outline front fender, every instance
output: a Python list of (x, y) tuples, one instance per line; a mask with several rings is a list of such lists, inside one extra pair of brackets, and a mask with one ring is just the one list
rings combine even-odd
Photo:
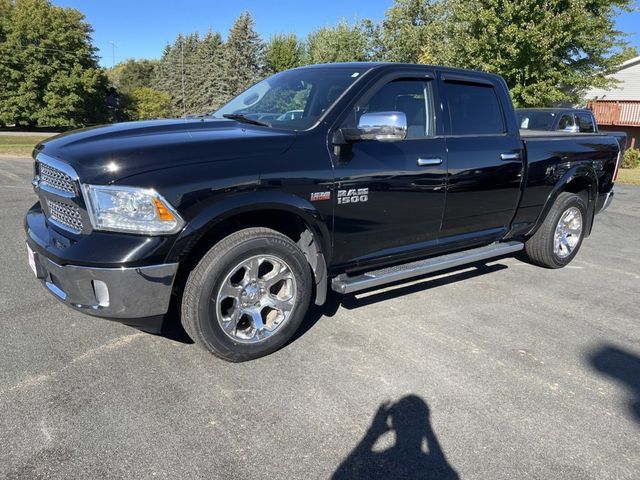
[(279, 191), (263, 191), (240, 192), (232, 194), (206, 202), (195, 215), (191, 217), (187, 225), (178, 236), (168, 257), (177, 262), (188, 256), (192, 249), (203, 236), (214, 229), (223, 222), (236, 216), (248, 212), (265, 211), (274, 210), (291, 213), (301, 218), (304, 223), (309, 227), (325, 258), (330, 258), (331, 250), (330, 233), (325, 220), (320, 213), (310, 202), (296, 195)]
[(594, 169), (591, 165), (579, 164), (569, 168), (555, 184), (548, 196), (542, 210), (537, 219), (533, 227), (527, 232), (527, 236), (533, 235), (543, 223), (556, 200), (559, 194), (569, 189), (569, 184), (576, 181), (584, 181), (587, 186), (588, 195), (587, 216), (585, 223), (588, 226), (584, 236), (590, 235), (595, 214), (595, 210), (598, 190), (598, 177)]

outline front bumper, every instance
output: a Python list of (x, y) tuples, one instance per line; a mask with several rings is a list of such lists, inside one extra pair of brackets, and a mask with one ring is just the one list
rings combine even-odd
[[(119, 320), (124, 323), (136, 325), (140, 322), (130, 322), (125, 319), (149, 319), (163, 315), (168, 312), (174, 280), (178, 267), (177, 263), (163, 263), (170, 240), (164, 237), (150, 237), (100, 232), (69, 238), (47, 223), (39, 204), (35, 204), (28, 212), (25, 221), (27, 245), (33, 254), (36, 275), (50, 293), (67, 305), (82, 312), (96, 316)], [(145, 325), (150, 322), (139, 323)]]
[(127, 268), (98, 268), (69, 265), (61, 266), (37, 252), (33, 252), (36, 268), (36, 274), (47, 289), (51, 293), (59, 300), (78, 311), (105, 318), (122, 319), (144, 318), (166, 314), (168, 310), (174, 278), (179, 264), (167, 264)]

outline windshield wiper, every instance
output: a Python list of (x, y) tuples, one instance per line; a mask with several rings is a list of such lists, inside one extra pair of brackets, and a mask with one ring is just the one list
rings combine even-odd
[(270, 123), (255, 119), (250, 118), (245, 116), (241, 114), (223, 114), (222, 117), (245, 123), (262, 126), (270, 127), (272, 126)]

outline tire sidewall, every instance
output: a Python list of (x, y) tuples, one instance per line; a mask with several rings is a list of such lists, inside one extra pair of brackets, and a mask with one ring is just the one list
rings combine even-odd
[[(583, 241), (586, 228), (587, 212), (587, 207), (582, 196), (575, 194), (565, 195), (565, 197), (558, 205), (552, 218), (552, 224), (549, 231), (548, 246), (553, 261), (558, 267), (562, 267), (570, 263), (577, 254)], [(582, 229), (579, 240), (571, 254), (565, 257), (560, 257), (555, 253), (554, 246), (554, 241), (555, 231), (559, 221), (563, 214), (571, 207), (578, 207), (582, 216)]]
[[(196, 327), (199, 331), (199, 336), (208, 348), (231, 360), (246, 360), (266, 355), (282, 347), (296, 331), (304, 318), (310, 300), (311, 278), (309, 267), (304, 256), (293, 242), (274, 236), (265, 235), (240, 242), (210, 262), (205, 272), (198, 295)], [(272, 255), (280, 258), (288, 264), (295, 278), (297, 299), (288, 319), (274, 334), (256, 344), (248, 344), (235, 341), (222, 330), (217, 317), (216, 308), (212, 308), (212, 298), (216, 295), (221, 284), (232, 269), (244, 260), (257, 255)]]

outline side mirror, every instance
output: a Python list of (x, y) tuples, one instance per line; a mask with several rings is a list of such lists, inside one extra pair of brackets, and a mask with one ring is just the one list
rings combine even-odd
[(358, 127), (354, 129), (343, 129), (343, 133), (345, 140), (350, 141), (373, 140), (384, 142), (391, 142), (405, 139), (407, 134), (407, 121), (405, 113), (396, 111), (389, 111), (387, 112), (376, 112), (366, 113), (361, 116), (358, 123)]

